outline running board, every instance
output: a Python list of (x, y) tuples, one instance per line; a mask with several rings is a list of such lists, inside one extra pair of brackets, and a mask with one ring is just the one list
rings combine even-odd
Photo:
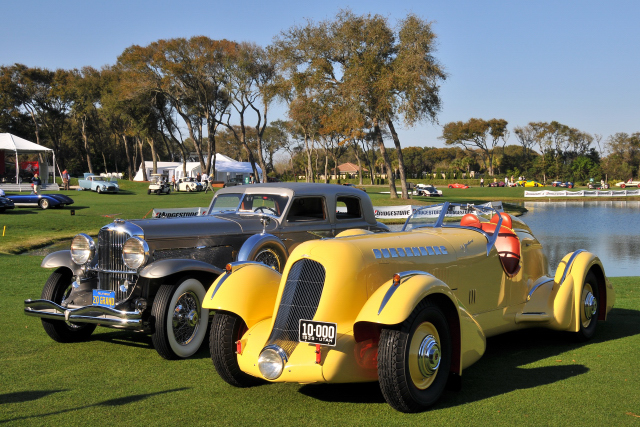
[(515, 317), (515, 323), (534, 322), (545, 322), (551, 320), (551, 316), (547, 313), (529, 312), (522, 313), (517, 313)]

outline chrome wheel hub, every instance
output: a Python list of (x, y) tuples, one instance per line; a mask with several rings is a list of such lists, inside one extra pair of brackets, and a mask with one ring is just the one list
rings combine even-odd
[(438, 342), (433, 335), (427, 335), (421, 342), (418, 353), (418, 364), (420, 371), (425, 378), (430, 377), (436, 372), (440, 364), (441, 358), (441, 354)]
[(179, 297), (174, 308), (172, 320), (173, 333), (178, 344), (183, 345), (189, 344), (195, 336), (199, 327), (200, 317), (199, 313), (200, 305), (199, 300), (193, 292), (186, 292)]
[(595, 297), (591, 292), (587, 292), (584, 298), (583, 304), (584, 310), (584, 315), (586, 320), (590, 320), (596, 313), (597, 309), (597, 301)]

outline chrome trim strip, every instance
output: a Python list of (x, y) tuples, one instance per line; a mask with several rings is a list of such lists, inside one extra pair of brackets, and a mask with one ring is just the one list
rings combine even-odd
[(104, 269), (97, 267), (90, 267), (86, 269), (89, 271), (93, 271), (101, 273), (109, 273), (130, 274), (138, 274), (138, 271), (133, 270), (133, 271), (118, 270), (114, 270)]
[(382, 311), (392, 296), (399, 287), (403, 280), (418, 275), (424, 275), (434, 277), (432, 274), (423, 271), (415, 270), (406, 271), (397, 273), (400, 277), (400, 283), (396, 286), (392, 283), (390, 287), (384, 296), (379, 309), (378, 314), (379, 316)]
[(528, 302), (531, 298), (534, 292), (541, 286), (547, 283), (555, 281), (553, 280), (555, 279), (551, 278), (550, 279), (543, 281), (534, 286), (530, 291), (527, 296), (527, 299), (526, 299)]
[(129, 326), (138, 326), (142, 324), (142, 312), (136, 310), (132, 312), (119, 310), (110, 307), (94, 306), (86, 306), (73, 309), (67, 309), (51, 301), (45, 300), (33, 300), (29, 299), (24, 301), (25, 306), (24, 311), (26, 315), (56, 320), (85, 323), (92, 323), (106, 325)]
[(575, 251), (567, 262), (567, 264), (563, 273), (563, 275), (559, 283), (562, 284), (564, 281), (566, 277), (572, 266), (572, 264), (577, 256), (581, 253), (587, 251), (583, 249), (579, 249)]

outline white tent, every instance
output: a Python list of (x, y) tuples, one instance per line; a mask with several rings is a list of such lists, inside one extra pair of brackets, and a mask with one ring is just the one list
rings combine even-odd
[[(55, 154), (52, 149), (39, 145), (9, 133), (0, 133), (0, 150), (11, 151), (15, 152), (16, 156), (16, 183), (20, 185), (19, 178), (19, 172), (18, 155), (20, 154), (33, 153), (46, 153), (51, 152), (53, 155), (53, 163), (55, 166)], [(41, 166), (42, 169), (39, 174), (46, 180), (48, 177), (48, 166), (46, 161)], [(55, 183), (55, 167), (53, 173)]]
[[(215, 166), (216, 170), (216, 181), (220, 181), (227, 182), (229, 178), (252, 174), (253, 170), (250, 162), (238, 162), (228, 157), (217, 153)], [(184, 176), (183, 171), (183, 166), (182, 162), (157, 162), (157, 173), (164, 174), (170, 178), (175, 175), (176, 180)], [(187, 176), (195, 177), (198, 173), (202, 173), (199, 162), (186, 162), (186, 168)], [(147, 172), (147, 177), (149, 177), (153, 169), (153, 161), (145, 161), (145, 168)], [(143, 181), (142, 165), (134, 177), (134, 181)], [(256, 165), (259, 175), (263, 175), (260, 167)]]

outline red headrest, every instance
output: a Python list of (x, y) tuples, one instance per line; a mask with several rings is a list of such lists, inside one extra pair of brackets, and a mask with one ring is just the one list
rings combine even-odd
[[(502, 222), (501, 226), (506, 227), (510, 229), (512, 229), (512, 220), (509, 214), (505, 213), (506, 212), (501, 212), (500, 215), (502, 218)], [(499, 219), (498, 214), (496, 214), (491, 218), (490, 222), (496, 224), (498, 223)]]
[(479, 228), (481, 227), (479, 218), (476, 215), (472, 214), (465, 214), (462, 218), (460, 224), (462, 226), (476, 227)]

